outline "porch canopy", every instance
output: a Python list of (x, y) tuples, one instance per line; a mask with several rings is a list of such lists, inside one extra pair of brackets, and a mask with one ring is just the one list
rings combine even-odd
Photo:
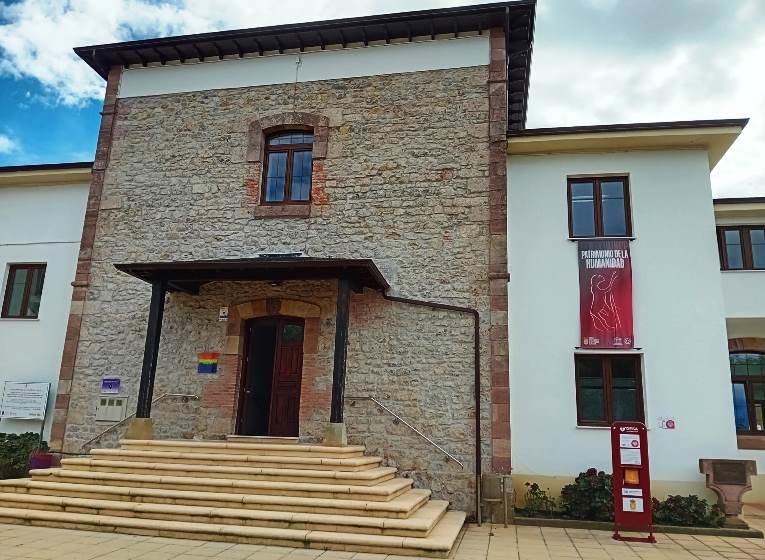
[(339, 424), (343, 422), (343, 404), (345, 381), (350, 293), (352, 289), (358, 291), (367, 288), (384, 291), (390, 287), (372, 259), (350, 259), (316, 258), (298, 255), (262, 255), (256, 258), (242, 259), (134, 263), (114, 264), (117, 269), (151, 284), (152, 291), (136, 414), (139, 419), (150, 419), (153, 390), (166, 292), (182, 292), (194, 295), (199, 294), (201, 286), (211, 282), (226, 281), (272, 281), (336, 279), (338, 287), (332, 392), (331, 423)]

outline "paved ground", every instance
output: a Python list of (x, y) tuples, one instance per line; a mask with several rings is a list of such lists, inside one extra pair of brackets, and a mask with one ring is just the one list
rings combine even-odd
[[(527, 527), (508, 527), (484, 525), (483, 527), (469, 526), (453, 560), (508, 560), (587, 559), (598, 560), (765, 559), (765, 540), (715, 537), (695, 537), (687, 535), (659, 535), (656, 545), (615, 542), (609, 532)], [(41, 560), (198, 560), (206, 559), (227, 560), (403, 560), (412, 558), (369, 554), (221, 543), (43, 528), (0, 524), (0, 560), (36, 559)]]

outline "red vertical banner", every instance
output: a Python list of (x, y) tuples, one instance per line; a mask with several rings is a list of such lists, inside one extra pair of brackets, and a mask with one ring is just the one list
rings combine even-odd
[(632, 289), (632, 272), (629, 239), (602, 240), (578, 240), (578, 250), (580, 293), (580, 340), (582, 348), (609, 349), (634, 347)]

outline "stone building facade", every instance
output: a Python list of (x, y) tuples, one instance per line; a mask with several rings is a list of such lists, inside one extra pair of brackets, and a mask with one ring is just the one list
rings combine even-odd
[[(138, 395), (151, 292), (149, 285), (116, 269), (114, 264), (258, 258), (260, 254), (300, 254), (315, 258), (372, 259), (390, 285), (390, 295), (474, 308), (480, 315), (481, 443), (484, 470), (509, 470), (505, 200), (505, 136), (508, 124), (506, 31), (501, 27), (477, 30), (474, 38), (485, 43), (485, 64), (231, 88), (214, 88), (153, 95), (120, 96), (126, 74), (144, 70), (110, 67), (105, 106), (62, 368), (52, 444), (74, 454), (91, 445), (115, 442), (119, 429), (93, 440), (106, 427), (95, 421), (97, 397), (103, 377), (121, 378), (121, 391), (131, 399)], [(362, 444), (460, 509), (472, 510), (475, 479), (474, 325), (471, 315), (386, 301), (380, 292), (368, 288), (351, 294), (344, 412), (349, 442)], [(235, 433), (243, 363), (243, 321), (256, 317), (289, 315), (305, 321), (298, 435), (302, 441), (319, 441), (329, 417), (332, 393), (337, 284), (335, 280), (215, 282), (203, 285), (198, 295), (174, 292), (166, 296), (153, 396), (171, 393), (194, 395), (187, 403), (157, 402), (153, 413), (156, 437), (217, 439)], [(261, 203), (262, 145), (268, 133), (287, 128), (313, 131), (312, 202), (307, 205), (265, 206)], [(221, 353), (217, 374), (197, 374), (198, 352)], [(410, 423), (451, 454), (450, 458), (399, 420)], [(218, 321), (221, 307), (229, 308), (228, 321)], [(401, 418), (391, 416), (376, 400)]]

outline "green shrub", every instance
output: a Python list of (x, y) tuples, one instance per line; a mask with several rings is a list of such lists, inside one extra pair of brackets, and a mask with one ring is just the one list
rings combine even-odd
[(44, 440), (40, 445), (40, 436), (36, 433), (28, 432), (21, 434), (12, 434), (0, 433), (0, 479), (19, 478), (23, 477), (27, 474), (29, 461), (31, 453), (39, 449), (41, 451), (47, 451), (47, 444)]
[(543, 490), (537, 483), (533, 483), (525, 482), (526, 490), (524, 494), (524, 505), (523, 510), (526, 515), (530, 517), (550, 516), (557, 510), (555, 500), (548, 495), (547, 491)]
[(613, 521), (613, 509), (612, 476), (594, 468), (590, 468), (585, 472), (580, 473), (576, 478), (574, 483), (564, 486), (561, 491), (560, 506), (565, 515), (575, 519), (598, 521)]
[(658, 524), (697, 527), (721, 527), (726, 519), (724, 513), (717, 503), (710, 507), (707, 500), (699, 498), (696, 494), (685, 497), (678, 495), (670, 495), (662, 502), (653, 497), (652, 504), (654, 522)]

